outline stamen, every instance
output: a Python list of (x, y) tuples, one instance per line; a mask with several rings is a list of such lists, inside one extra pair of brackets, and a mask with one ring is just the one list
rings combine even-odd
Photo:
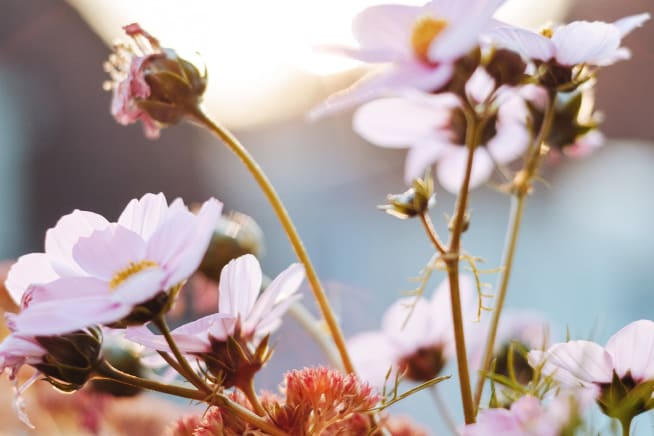
[(158, 266), (158, 263), (148, 260), (143, 260), (139, 262), (130, 262), (127, 267), (122, 270), (118, 272), (114, 275), (109, 283), (109, 286), (112, 290), (116, 288), (131, 276), (141, 271)]
[(427, 63), (431, 63), (428, 56), (430, 44), (448, 27), (448, 22), (443, 19), (435, 19), (431, 17), (423, 17), (417, 21), (414, 27), (411, 39), (411, 42), (415, 55), (420, 59)]

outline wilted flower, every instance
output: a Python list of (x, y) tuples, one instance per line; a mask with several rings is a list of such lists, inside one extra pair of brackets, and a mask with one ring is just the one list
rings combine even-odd
[(540, 63), (547, 63), (547, 68), (540, 72), (542, 82), (554, 86), (562, 85), (572, 81), (572, 67), (579, 65), (588, 66), (606, 66), (630, 57), (630, 50), (621, 46), (622, 38), (649, 19), (648, 13), (625, 17), (613, 23), (577, 21), (551, 29), (544, 29), (540, 34), (529, 30), (508, 26), (499, 26), (490, 31), (490, 39), (493, 43), (516, 51), (527, 58)]
[(455, 72), (455, 63), (478, 46), (481, 33), (492, 25), (491, 17), (504, 0), (434, 0), (420, 7), (397, 5), (379, 5), (365, 9), (353, 21), (353, 33), (360, 46), (356, 48), (327, 46), (329, 51), (344, 55), (361, 61), (375, 63), (390, 63), (389, 67), (381, 72), (365, 78), (351, 88), (333, 96), (315, 111), (314, 115), (335, 111), (387, 93), (402, 93), (408, 90), (436, 91), (448, 83)]
[[(405, 180), (407, 184), (424, 173), (427, 168), (437, 162), (437, 177), (443, 187), (453, 193), (458, 193), (464, 178), (468, 151), (466, 140), (467, 120), (458, 98), (451, 94), (429, 95), (414, 95), (401, 98), (387, 98), (371, 101), (358, 109), (353, 120), (354, 130), (373, 144), (390, 148), (409, 148), (405, 165)], [(487, 120), (481, 136), (480, 145), (475, 149), (470, 186), (477, 187), (489, 179), (497, 165), (505, 164), (520, 157), (527, 148), (529, 140), (529, 133), (526, 126), (527, 111), (521, 97), (507, 90), (502, 97), (496, 115)], [(484, 101), (494, 91), (494, 82), (485, 71), (479, 69), (468, 82), (465, 88), (474, 101)]]
[[(450, 302), (449, 281), (445, 279), (439, 286), (430, 300), (422, 298), (404, 298), (394, 303), (383, 315), (381, 331), (364, 332), (353, 337), (347, 342), (354, 365), (360, 377), (378, 388), (383, 386), (390, 367), (394, 373), (403, 371), (409, 380), (423, 382), (434, 378), (454, 355), (455, 351)], [(464, 315), (474, 311), (474, 291), (472, 279), (466, 276), (460, 276), (460, 285)]]
[(654, 322), (647, 320), (639, 320), (624, 327), (610, 338), (605, 347), (589, 341), (579, 340), (555, 344), (546, 351), (532, 350), (528, 356), (529, 363), (534, 367), (540, 367), (543, 374), (551, 376), (565, 386), (576, 387), (583, 386), (599, 392), (598, 403), (606, 414), (624, 421), (653, 408), (652, 394), (654, 390), (654, 361), (651, 357), (654, 353)]
[(158, 40), (143, 30), (138, 24), (134, 23), (124, 27), (126, 34), (132, 39), (131, 44), (120, 43), (114, 47), (115, 53), (111, 55), (105, 67), (112, 80), (106, 83), (106, 89), (113, 89), (111, 113), (119, 123), (125, 125), (142, 120), (146, 136), (151, 139), (158, 138), (161, 127), (178, 122), (192, 108), (196, 108), (206, 88), (206, 73), (201, 73), (193, 64), (178, 56), (174, 50), (161, 47)]
[(585, 400), (567, 392), (558, 395), (546, 404), (535, 397), (526, 395), (514, 402), (508, 410), (503, 408), (493, 408), (480, 411), (477, 419), (477, 423), (468, 425), (463, 429), (462, 436), (483, 436), (492, 435), (519, 436), (559, 436), (563, 434), (571, 434), (578, 423), (578, 418), (589, 403)]
[(124, 325), (147, 322), (167, 309), (180, 286), (197, 268), (209, 242), (215, 221), (220, 214), (221, 204), (215, 199), (208, 200), (197, 215), (192, 214), (180, 199), (176, 200), (169, 206), (163, 194), (147, 194), (139, 200), (134, 199), (128, 204), (116, 223), (110, 223), (99, 215), (90, 212), (76, 211), (61, 218), (55, 227), (46, 232), (45, 253), (34, 253), (22, 256), (9, 272), (7, 287), (12, 297), (22, 305), (22, 312), (12, 317), (13, 326), (24, 334), (47, 335), (66, 333), (96, 324)]

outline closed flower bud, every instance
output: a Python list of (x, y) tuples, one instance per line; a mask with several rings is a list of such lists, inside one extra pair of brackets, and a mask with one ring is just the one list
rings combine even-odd
[[(113, 367), (125, 373), (139, 377), (144, 377), (144, 368), (141, 363), (138, 352), (134, 344), (119, 337), (115, 336), (105, 340), (102, 352), (103, 358)], [(92, 380), (91, 387), (94, 391), (110, 395), (116, 397), (129, 397), (134, 396), (142, 392), (142, 388), (132, 386), (108, 380)]]
[(378, 206), (378, 208), (387, 212), (387, 213), (400, 219), (405, 219), (415, 217), (427, 212), (436, 203), (433, 180), (429, 175), (422, 179), (414, 179), (412, 187), (403, 193), (399, 194), (389, 194), (387, 198), (388, 204)]
[(42, 373), (47, 381), (60, 390), (70, 392), (80, 389), (90, 377), (99, 362), (102, 339), (102, 334), (98, 328), (90, 328), (85, 330), (77, 331), (66, 335), (45, 337), (41, 336), (35, 337), (36, 342), (47, 352), (42, 357), (42, 361), (32, 365)]
[(264, 250), (263, 239), (263, 232), (256, 222), (249, 216), (238, 212), (233, 212), (221, 216), (218, 220), (209, 245), (198, 270), (209, 278), (218, 281), (223, 267), (232, 260), (246, 254), (250, 254), (259, 257)]

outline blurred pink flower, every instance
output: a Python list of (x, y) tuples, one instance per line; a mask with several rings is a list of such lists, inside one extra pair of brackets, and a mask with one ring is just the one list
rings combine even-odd
[[(348, 340), (348, 348), (358, 375), (376, 388), (384, 386), (386, 376), (391, 366), (394, 370), (389, 379), (391, 384), (396, 372), (407, 371), (406, 376), (413, 381), (425, 381), (434, 377), (454, 354), (455, 350), (450, 303), (449, 282), (446, 278), (439, 286), (430, 300), (420, 297), (417, 301), (413, 298), (402, 298), (388, 308), (383, 317), (381, 330), (361, 333)], [(463, 311), (465, 319), (472, 319), (476, 313), (474, 293), (474, 285), (471, 278), (462, 275), (460, 279)], [(410, 310), (414, 303), (415, 307), (409, 318)]]
[(492, 25), (491, 17), (504, 0), (434, 0), (422, 6), (382, 5), (369, 7), (356, 16), (353, 22), (353, 34), (359, 44), (357, 48), (334, 46), (323, 47), (325, 51), (343, 55), (365, 62), (390, 64), (387, 69), (370, 77), (366, 77), (349, 89), (334, 95), (311, 114), (317, 116), (340, 110), (386, 93), (394, 93), (414, 89), (433, 91), (445, 85), (453, 75), (455, 62), (467, 54), (479, 44), (480, 34)]
[[(281, 325), (281, 318), (291, 304), (301, 296), (297, 292), (304, 278), (304, 270), (301, 264), (293, 264), (275, 278), (261, 295), (262, 272), (258, 260), (253, 255), (247, 254), (229, 262), (222, 270), (219, 285), (219, 293), (218, 312), (183, 325), (171, 332), (181, 350), (188, 353), (197, 353), (210, 352), (212, 341), (224, 342), (233, 334), (239, 323), (240, 334), (242, 338), (257, 340), (276, 330)], [(127, 338), (145, 346), (159, 350), (168, 350), (168, 346), (163, 336), (155, 335), (144, 327), (127, 328)]]
[[(423, 176), (426, 169), (437, 162), (437, 174), (440, 184), (451, 193), (458, 193), (464, 178), (468, 149), (465, 145), (467, 123), (458, 98), (452, 94), (429, 95), (414, 94), (406, 97), (377, 99), (365, 104), (356, 111), (353, 121), (354, 130), (365, 139), (376, 145), (389, 148), (409, 148), (405, 165), (405, 180), (408, 185), (416, 178)], [(530, 136), (526, 126), (527, 109), (519, 95), (509, 90), (503, 90), (497, 98), (500, 103), (497, 116), (489, 121), (482, 137), (482, 142), (475, 150), (470, 187), (478, 187), (490, 178), (496, 165), (506, 164), (520, 157), (527, 148)], [(494, 81), (484, 70), (478, 69), (465, 86), (471, 100), (479, 102), (488, 98), (494, 89)]]
[(578, 21), (563, 25), (550, 30), (551, 34), (546, 36), (526, 29), (508, 26), (500, 26), (493, 29), (489, 34), (489, 38), (493, 43), (516, 51), (529, 59), (546, 62), (553, 61), (562, 66), (572, 66), (582, 64), (594, 66), (607, 66), (621, 60), (629, 59), (630, 55), (629, 49), (621, 46), (622, 38), (641, 25), (650, 18), (650, 14), (644, 13), (623, 18), (613, 23)]
[(590, 402), (584, 398), (578, 397), (568, 392), (562, 392), (545, 404), (535, 397), (528, 395), (522, 397), (513, 403), (509, 410), (502, 408), (485, 409), (479, 412), (477, 423), (465, 426), (462, 432), (462, 436), (485, 436), (489, 435), (518, 436), (559, 436), (564, 428), (573, 421), (575, 417), (582, 413)]
[(164, 195), (145, 194), (140, 200), (134, 199), (128, 204), (116, 223), (110, 223), (99, 215), (90, 212), (76, 211), (61, 218), (57, 224), (46, 233), (45, 252), (23, 255), (10, 270), (6, 284), (12, 298), (21, 303), (22, 311), (9, 319), (14, 329), (28, 335), (55, 335), (74, 331), (91, 325), (116, 323), (131, 313), (133, 307), (150, 300), (160, 293), (167, 293), (187, 279), (197, 268), (208, 245), (215, 222), (220, 215), (222, 204), (214, 199), (208, 200), (196, 216), (179, 199), (168, 205)]
[(636, 384), (654, 380), (654, 361), (652, 357), (654, 353), (654, 322), (647, 320), (640, 320), (627, 325), (611, 337), (605, 347), (589, 341), (579, 340), (555, 344), (545, 351), (534, 350), (529, 353), (528, 358), (530, 364), (534, 367), (542, 365), (542, 373), (552, 377), (563, 385), (573, 387), (581, 386), (592, 387), (612, 383), (614, 373), (621, 379), (628, 377)]

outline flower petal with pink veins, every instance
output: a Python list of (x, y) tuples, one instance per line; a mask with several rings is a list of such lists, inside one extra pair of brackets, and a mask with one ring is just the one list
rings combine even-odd
[(605, 348), (612, 356), (616, 373), (623, 378), (627, 373), (631, 373), (632, 378), (637, 382), (654, 380), (654, 322), (647, 320), (640, 320), (631, 323), (624, 327), (612, 336), (607, 343)]
[(65, 277), (45, 284), (35, 284), (29, 287), (25, 294), (23, 305), (27, 307), (49, 301), (56, 300), (73, 300), (80, 297), (84, 298), (89, 297), (105, 297), (109, 295), (110, 290), (107, 282), (93, 277)]
[(410, 56), (410, 40), (414, 23), (421, 10), (419, 7), (399, 5), (377, 5), (365, 9), (354, 18), (352, 26), (352, 32), (363, 49), (391, 50), (397, 53), (405, 53)]
[(132, 264), (143, 260), (146, 253), (146, 245), (144, 240), (136, 233), (119, 225), (114, 224), (102, 230), (98, 230), (86, 237), (81, 238), (73, 248), (73, 257), (79, 266), (90, 275), (109, 281), (117, 274)]
[(261, 288), (262, 280), (262, 274), (259, 262), (252, 254), (247, 254), (232, 260), (222, 269), (219, 284), (219, 313), (229, 314), (243, 319), (251, 312)]
[(528, 356), (528, 361), (532, 367), (538, 366), (544, 359), (543, 373), (552, 376), (563, 384), (575, 386), (593, 383), (608, 383), (612, 381), (613, 365), (612, 356), (602, 347), (595, 343), (588, 341), (578, 340), (553, 345), (545, 352), (531, 351)]
[(585, 63), (593, 64), (602, 63), (608, 57), (612, 57), (616, 51), (620, 47), (621, 39), (621, 33), (619, 28), (611, 24), (602, 22), (594, 22), (578, 21), (557, 28), (553, 35), (552, 40), (557, 48), (556, 59), (560, 64), (570, 66)]
[(16, 263), (11, 266), (5, 284), (9, 294), (15, 303), (20, 307), (23, 296), (31, 284), (42, 284), (52, 282), (60, 277), (53, 269), (47, 255), (43, 253), (31, 253), (19, 257)]
[(85, 237), (97, 230), (102, 230), (109, 226), (109, 222), (103, 217), (95, 213), (84, 211), (76, 210), (71, 213), (60, 218), (55, 226), (46, 232), (45, 243), (45, 251), (48, 255), (50, 259), (54, 270), (61, 276), (74, 275), (85, 275), (73, 258), (73, 247), (81, 237)]
[(396, 349), (390, 341), (387, 336), (380, 332), (366, 332), (357, 335), (351, 338), (347, 342), (347, 346), (354, 366), (357, 372), (357, 376), (368, 383), (375, 388), (380, 389), (384, 386), (385, 378), (390, 368), (394, 367), (389, 377), (389, 385), (393, 384), (394, 379), (397, 368), (397, 359), (400, 357)]
[(139, 199), (132, 199), (123, 211), (117, 221), (120, 225), (138, 234), (146, 241), (151, 237), (153, 233), (167, 216), (168, 208), (168, 204), (165, 195), (162, 193), (156, 194), (148, 193)]
[[(457, 195), (464, 181), (468, 152), (468, 147), (459, 147), (446, 155), (440, 160), (437, 169), (438, 182), (448, 191)], [(474, 155), (470, 181), (470, 189), (476, 188), (486, 182), (492, 175), (494, 168), (494, 164), (486, 149), (482, 147), (475, 150)]]
[(382, 98), (363, 104), (355, 113), (353, 119), (353, 128), (361, 137), (376, 145), (391, 148), (405, 148), (411, 145), (416, 141), (432, 133), (436, 128), (436, 121), (441, 118), (441, 111), (435, 108), (424, 105), (406, 98)]

